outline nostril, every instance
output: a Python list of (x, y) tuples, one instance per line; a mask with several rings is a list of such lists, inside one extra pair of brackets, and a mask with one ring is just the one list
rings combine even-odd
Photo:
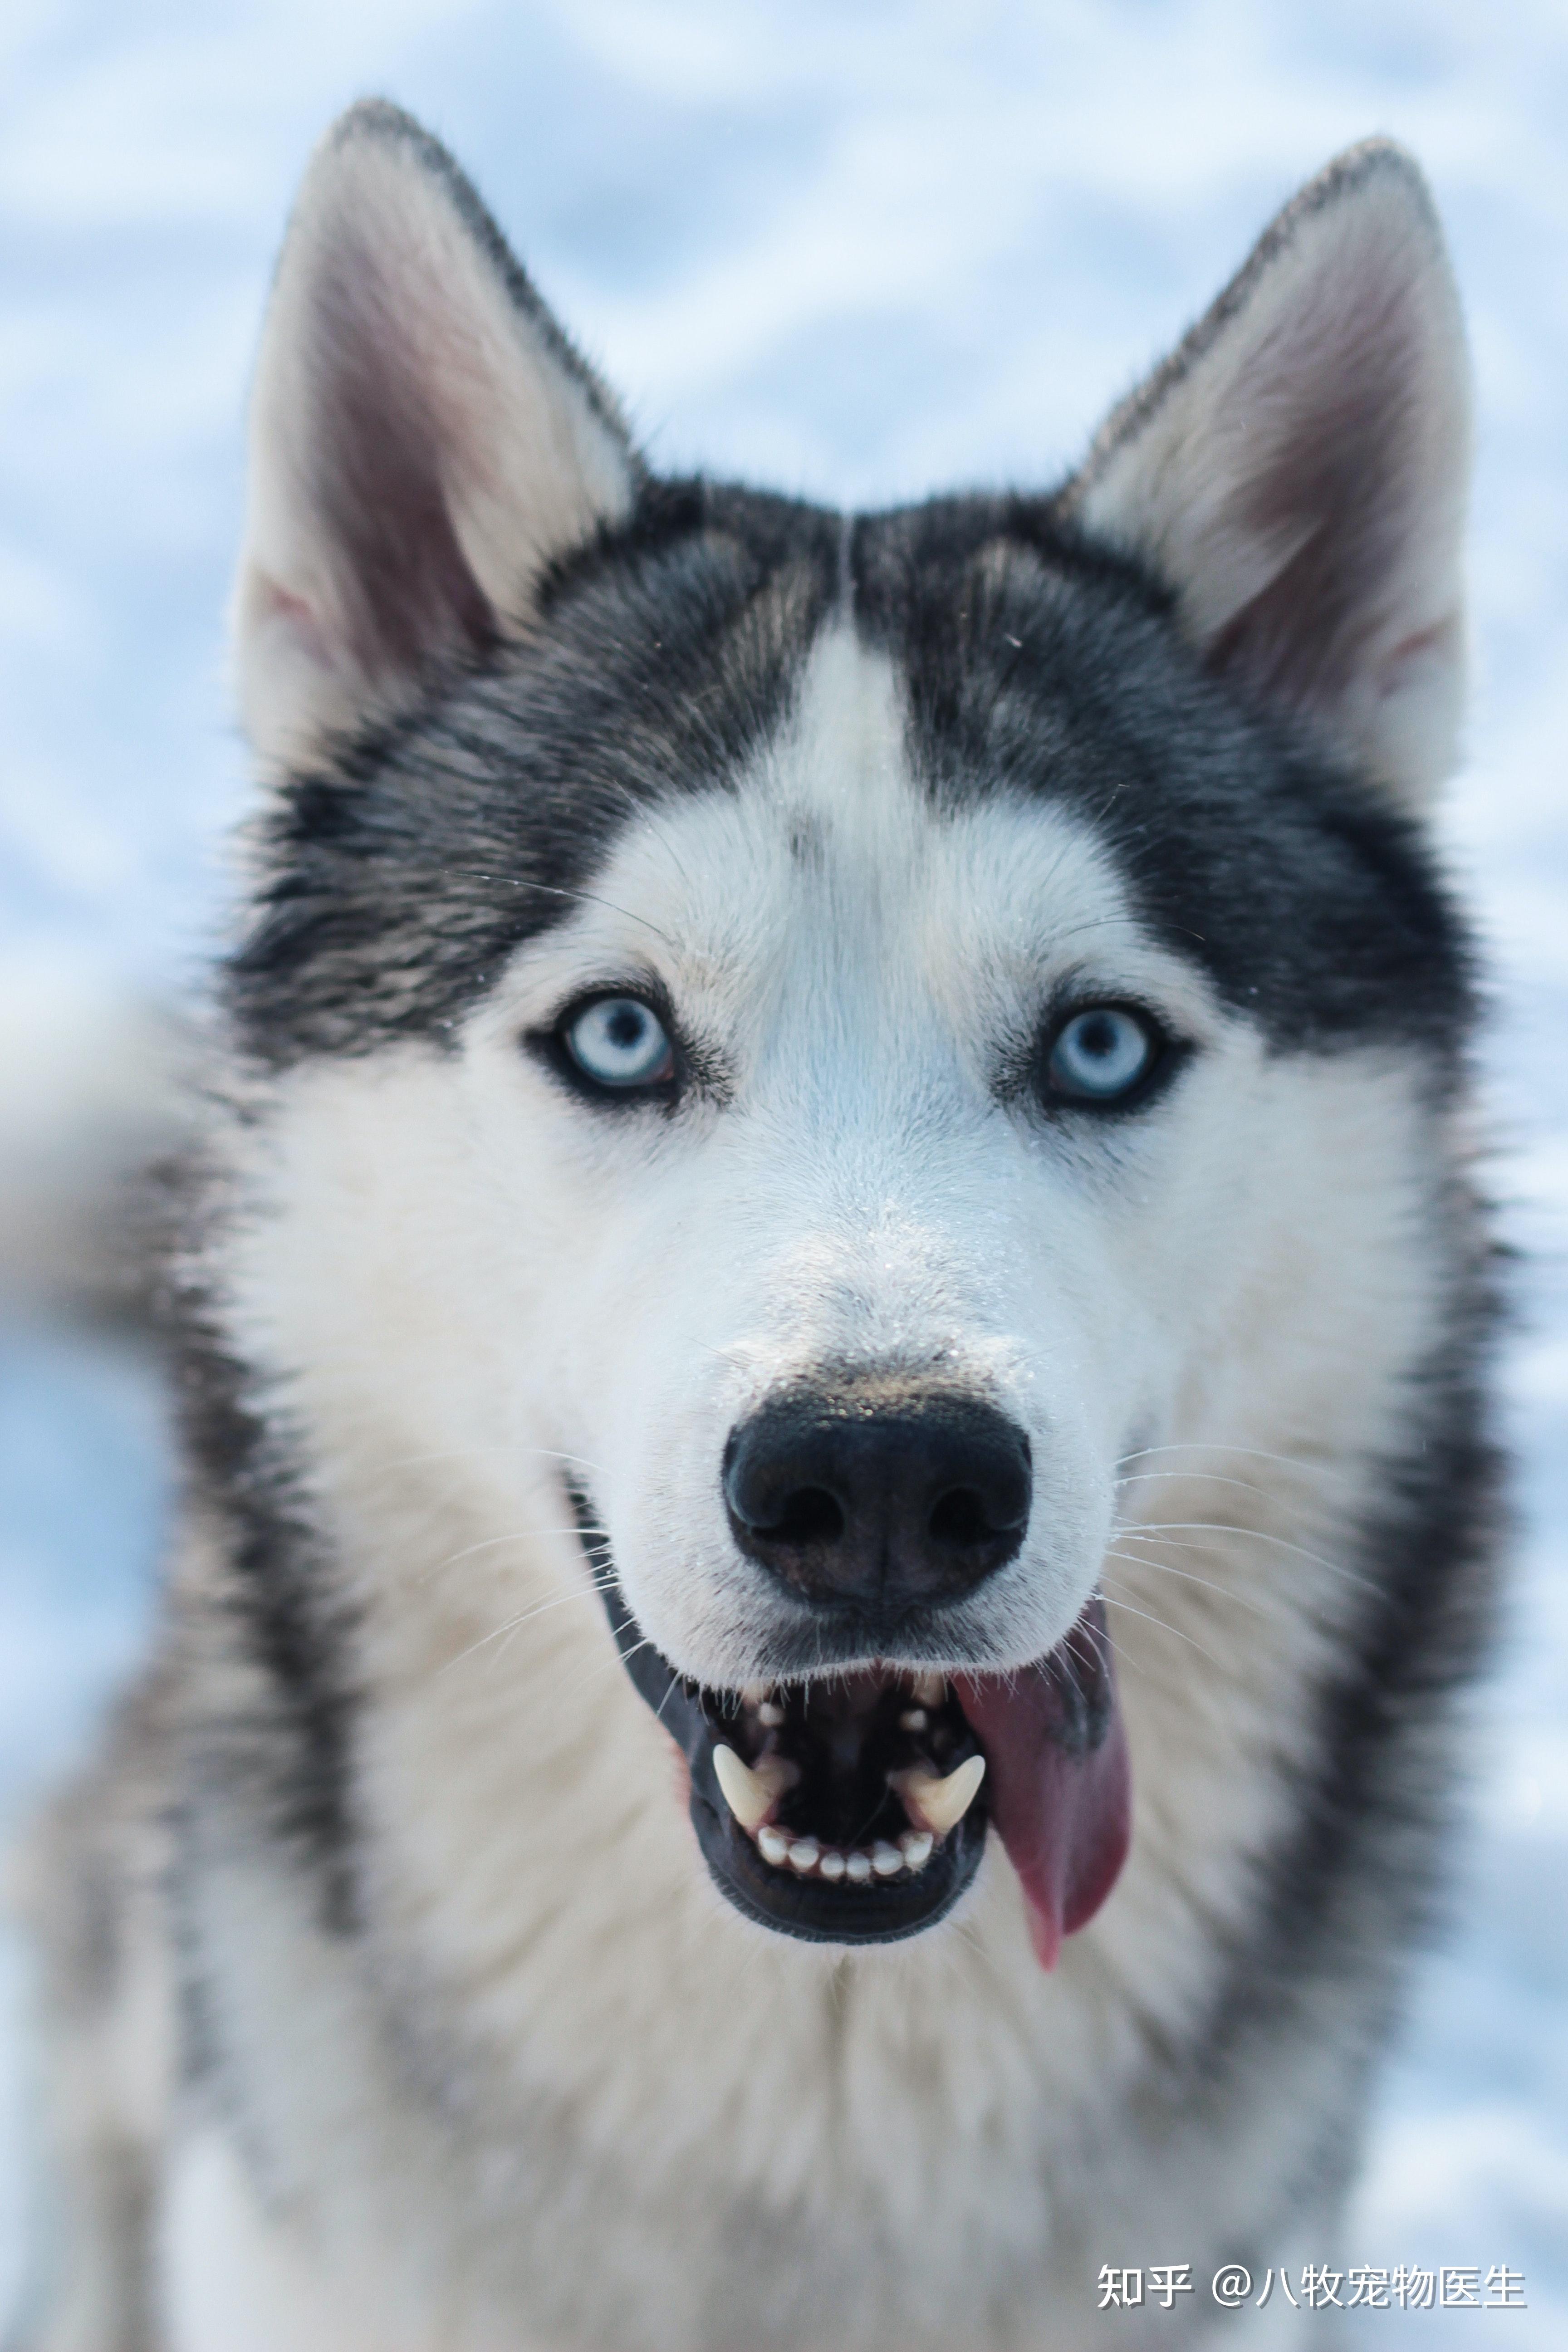
[(846, 1526), (845, 1513), (837, 1498), (825, 1488), (805, 1486), (791, 1492), (784, 1497), (776, 1520), (754, 1532), (776, 1543), (801, 1547), (836, 1542), (843, 1537)]
[(804, 1387), (771, 1398), (730, 1433), (720, 1475), (731, 1530), (740, 1552), (812, 1605), (871, 1607), (896, 1614), (915, 1606), (945, 1607), (1017, 1557), (1031, 1512), (1032, 1477), (1028, 1435), (984, 1399), (892, 1383), (889, 1397), (868, 1382), (820, 1391)]
[(1001, 1531), (992, 1526), (984, 1497), (973, 1488), (952, 1489), (939, 1497), (929, 1515), (929, 1532), (940, 1544), (963, 1549), (983, 1543)]

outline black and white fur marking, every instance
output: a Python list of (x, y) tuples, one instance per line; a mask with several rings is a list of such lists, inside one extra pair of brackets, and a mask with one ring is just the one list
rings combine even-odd
[[(290, 224), (259, 362), (236, 636), (242, 704), (265, 781), (251, 919), (217, 980), (217, 1095), (174, 1255), (191, 1496), (156, 1664), (34, 1849), (34, 1906), (47, 1958), (47, 2233), (19, 2341), (30, 2352), (1066, 2352), (1140, 2320), (1094, 2311), (1101, 2262), (1332, 2259), (1373, 2069), (1438, 1875), (1466, 1688), (1493, 1618), (1497, 1506), (1483, 1385), (1492, 1297), (1466, 1108), (1471, 951), (1424, 827), (1458, 722), (1468, 378), (1451, 278), (1420, 174), (1384, 143), (1342, 157), (1279, 217), (1233, 285), (1057, 490), (845, 518), (737, 488), (654, 479), (450, 160), (403, 116), (365, 105), (329, 135)], [(879, 1694), (1031, 1668), (1103, 1604), (1131, 1767), (1132, 1844), (1116, 1890), (1044, 1972), (1008, 1856), (973, 1812), (968, 1864), (861, 1934), (844, 1887), (812, 1895), (815, 1942), (789, 1930), (788, 1864), (737, 1907), (693, 1838), (683, 1761), (648, 1697), (681, 1690), (701, 1798), (715, 1738), (773, 1685), (782, 1738), (903, 1738)], [(890, 1581), (841, 1607), (747, 1554), (722, 1483), (731, 1433), (797, 1393), (1005, 1429), (1029, 1465), (1028, 1524), (928, 1606)], [(1148, 1087), (1100, 1108), (1051, 1092), (1047, 1046), (1075, 1007), (1129, 1007), (1161, 1047)], [(573, 1009), (606, 995), (646, 1003), (674, 1041), (657, 1088), (597, 1097), (561, 1043)], [(1204, 2296), (1146, 2323), (1160, 2344), (1286, 2342), (1289, 2311), (1211, 2319)], [(934, 1697), (908, 1736), (964, 1755), (963, 1722)]]

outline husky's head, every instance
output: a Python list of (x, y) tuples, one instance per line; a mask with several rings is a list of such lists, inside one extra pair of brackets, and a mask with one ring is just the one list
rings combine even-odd
[(1109, 1893), (1127, 1847), (1128, 1770), (1100, 1594), (1120, 1473), (1212, 1387), (1311, 1378), (1342, 1355), (1400, 1210), (1342, 1180), (1391, 1055), (1422, 1075), (1402, 1101), (1440, 1097), (1465, 1021), (1463, 960), (1413, 819), (1452, 756), (1461, 654), (1458, 550), (1465, 465), (1465, 375), (1452, 286), (1419, 175), (1384, 144), (1347, 155), (1294, 203), (1176, 356), (1114, 415), (1080, 472), (1052, 496), (966, 499), (853, 520), (744, 491), (651, 478), (603, 388), (564, 341), (452, 163), (403, 117), (374, 105), (351, 114), (317, 157), (289, 236), (258, 380), (251, 516), (237, 604), (243, 706), (276, 790), (257, 927), (232, 970), (241, 1037), (258, 1063), (301, 1088), (392, 1066), (429, 1074), (424, 1130), (358, 1173), (380, 1282), (442, 1369), (430, 1445), (473, 1437), (552, 1461), (631, 1679), (688, 1758), (691, 1817), (713, 1878), (743, 1912), (787, 1933), (844, 1944), (911, 1935), (954, 1904), (994, 1825), (1020, 1877), (1044, 1958)]

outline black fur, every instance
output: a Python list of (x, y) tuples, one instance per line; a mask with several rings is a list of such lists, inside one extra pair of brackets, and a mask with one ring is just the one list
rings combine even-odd
[(551, 584), (539, 638), (436, 678), (415, 713), (344, 748), (337, 765), (290, 782), (262, 829), (267, 879), (258, 923), (228, 970), (228, 994), (243, 1045), (275, 1067), (309, 1054), (363, 1053), (410, 1035), (439, 1041), (486, 987), (514, 947), (569, 914), (619, 827), (650, 803), (724, 782), (784, 716), (801, 656), (826, 613), (836, 580), (836, 523), (822, 512), (749, 494), (677, 485), (649, 490), (627, 528), (574, 559)]
[(288, 1414), (255, 1397), (251, 1377), (217, 1336), (203, 1294), (193, 1289), (174, 1307), (174, 1365), (183, 1437), (195, 1502), (221, 1525), (228, 1571), (224, 1587), (240, 1653), (258, 1677), (261, 1693), (253, 1715), (238, 1708), (192, 1727), (198, 1780), (232, 1785), (288, 1852), (314, 1875), (321, 1923), (335, 1933), (349, 1930), (354, 1913), (349, 1788), (354, 1698), (350, 1666), (352, 1614), (340, 1594), (289, 1447)]
[(1310, 738), (1204, 669), (1177, 632), (1170, 598), (1157, 581), (1061, 524), (1049, 499), (944, 499), (858, 525), (855, 567), (862, 626), (898, 660), (909, 689), (910, 749), (918, 776), (942, 805), (997, 790), (1068, 803), (1105, 841), (1143, 917), (1172, 950), (1201, 962), (1226, 1002), (1259, 1024), (1278, 1049), (1319, 1051), (1383, 1036), (1431, 1047), (1450, 1073), (1472, 1017), (1471, 960), (1466, 935), (1425, 840), (1384, 795), (1332, 762)]
[[(258, 921), (229, 968), (229, 996), (244, 1045), (274, 1067), (308, 1054), (364, 1053), (400, 1036), (442, 1040), (514, 948), (568, 912), (627, 817), (670, 796), (720, 790), (784, 718), (804, 652), (841, 600), (837, 517), (750, 492), (689, 484), (647, 486), (630, 523), (570, 560), (551, 583), (539, 637), (433, 677), (422, 706), (287, 786), (262, 832), (267, 878)], [(1381, 1037), (1427, 1048), (1441, 1083), (1451, 1080), (1474, 1013), (1470, 948), (1426, 840), (1379, 791), (1343, 771), (1301, 728), (1250, 703), (1244, 688), (1205, 674), (1181, 637), (1160, 584), (1061, 524), (1050, 500), (963, 499), (859, 520), (852, 530), (849, 589), (859, 629), (895, 658), (905, 687), (914, 772), (940, 805), (998, 791), (1068, 803), (1100, 836), (1162, 940), (1202, 965), (1230, 1006), (1258, 1023), (1277, 1050), (1321, 1052)]]

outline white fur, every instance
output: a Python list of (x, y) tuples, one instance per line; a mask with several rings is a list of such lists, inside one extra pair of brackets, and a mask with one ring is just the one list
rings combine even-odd
[[(635, 821), (588, 903), (519, 954), (448, 1059), (415, 1046), (292, 1075), (237, 1150), (237, 1236), (226, 1267), (236, 1331), (308, 1436), (319, 1506), (354, 1580), (367, 1950), (403, 1953), (398, 2058), (462, 2110), (539, 2116), (619, 2203), (608, 2241), (584, 2203), (496, 2243), (472, 2220), (510, 2189), (477, 2147), (455, 2180), (398, 2106), (352, 1980), (361, 1961), (320, 1938), (254, 1859), (214, 1870), (205, 1907), (275, 2180), (276, 2229), (310, 2213), (311, 2259), (377, 2345), (476, 2352), (514, 2343), (519, 2276), (595, 2315), (635, 2294), (649, 2346), (689, 2343), (704, 2294), (755, 2252), (736, 2210), (807, 2238), (853, 2344), (1058, 2345), (1037, 2287), (1051, 2245), (1126, 2262), (1180, 2230), (1187, 2184), (1129, 2152), (1097, 2165), (1153, 2035), (1182, 2031), (1212, 1987), (1215, 1935), (1240, 1918), (1310, 1738), (1301, 1694), (1361, 1602), (1336, 1549), (1399, 1425), (1399, 1381), (1435, 1334), (1434, 1141), (1415, 1079), (1381, 1053), (1275, 1060), (1135, 923), (1094, 843), (1068, 816), (997, 801), (936, 821), (903, 773), (898, 709), (882, 663), (833, 635), (816, 657), (796, 722), (741, 789)], [(638, 1618), (677, 1663), (720, 1681), (743, 1680), (772, 1603), (723, 1545), (716, 1465), (734, 1416), (821, 1351), (983, 1370), (1030, 1428), (1048, 1507), (1021, 1562), (973, 1612), (997, 1663), (1037, 1655), (1104, 1574), (1137, 1791), (1133, 1854), (1115, 1895), (1047, 1979), (1031, 1958), (1016, 1881), (994, 1843), (962, 1916), (909, 1946), (843, 1955), (779, 1940), (733, 1914), (709, 1885), (687, 1821), (679, 1760), (622, 1673), (562, 1500), (562, 1465), (584, 1468)], [(991, 1103), (985, 1052), (1065, 971), (1158, 1002), (1204, 1049), (1170, 1099), (1133, 1128), (1051, 1131)], [(573, 1102), (517, 1042), (577, 990), (651, 972), (734, 1070), (733, 1103), (671, 1126)], [(898, 2243), (902, 2299), (870, 2309), (857, 2290), (864, 2235)], [(1227, 2209), (1245, 2228), (1254, 2149), (1226, 2152)], [(1122, 1531), (1174, 1520), (1215, 1527), (1130, 1544)], [(267, 2056), (284, 2000), (294, 2055)], [(979, 2272), (995, 2282), (989, 2318), (973, 2302)]]

